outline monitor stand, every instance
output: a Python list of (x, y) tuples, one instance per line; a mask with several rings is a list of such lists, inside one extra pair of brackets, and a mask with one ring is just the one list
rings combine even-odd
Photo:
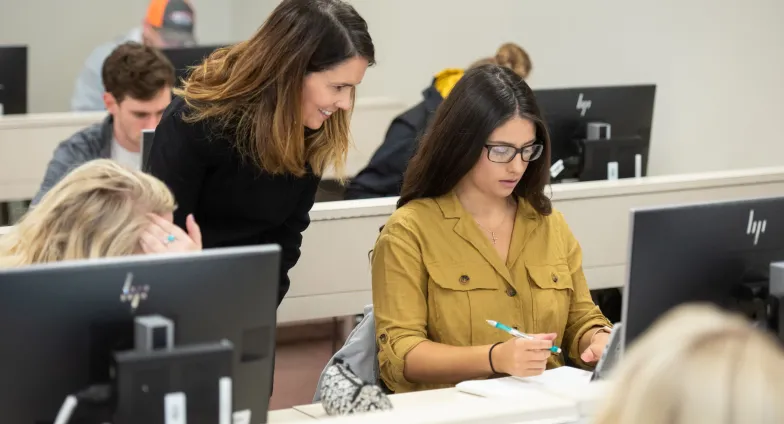
[(639, 136), (630, 136), (626, 137), (617, 137), (605, 139), (581, 139), (575, 140), (580, 159), (579, 168), (579, 177), (580, 181), (614, 180), (622, 178), (637, 178), (646, 176), (648, 149), (648, 141)]
[(753, 321), (756, 327), (772, 332), (780, 341), (784, 342), (784, 262), (770, 264), (770, 273), (767, 280), (746, 281), (740, 286), (735, 296), (735, 304), (733, 309)]
[(768, 295), (770, 307), (768, 313), (768, 322), (772, 329), (778, 337), (780, 341), (784, 342), (784, 262), (771, 263), (769, 282), (769, 295)]
[(174, 322), (162, 315), (138, 316), (134, 320), (134, 349), (108, 352), (110, 381), (92, 385), (81, 391), (67, 396), (58, 414), (55, 424), (65, 423), (98, 424), (108, 422), (116, 424), (133, 424), (141, 422), (152, 424), (177, 424), (181, 423), (204, 424), (230, 422), (233, 414), (232, 389), (234, 345), (228, 340), (180, 346), (174, 346)]

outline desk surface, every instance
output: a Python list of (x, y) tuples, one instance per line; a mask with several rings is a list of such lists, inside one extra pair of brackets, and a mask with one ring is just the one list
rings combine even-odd
[(296, 423), (306, 421), (313, 421), (313, 418), (301, 412), (294, 409), (284, 409), (280, 410), (268, 411), (268, 424), (291, 423)]
[[(410, 409), (425, 405), (455, 403), (467, 399), (476, 399), (477, 396), (461, 392), (456, 389), (441, 389), (410, 393), (391, 395), (390, 399), (395, 409)], [(293, 409), (317, 419), (327, 418), (328, 416), (320, 403), (296, 406)]]
[[(591, 290), (623, 286), (627, 280), (628, 252), (630, 233), (630, 209), (635, 208), (777, 196), (784, 196), (784, 167), (679, 175), (675, 175), (623, 180), (554, 185), (552, 191), (555, 206), (563, 213), (583, 251), (583, 268)], [(290, 273), (291, 289), (278, 309), (278, 323), (285, 323), (361, 314), (365, 305), (372, 303), (368, 253), (373, 247), (379, 231), (395, 208), (395, 198), (318, 203), (310, 212), (311, 224), (303, 235), (300, 260)], [(0, 138), (0, 202), (4, 191), (3, 173), (14, 175), (30, 165), (3, 156)], [(327, 248), (333, 245), (343, 246), (340, 250)], [(36, 179), (32, 191), (41, 183)], [(7, 230), (0, 227), (0, 234)]]
[(573, 423), (580, 419), (577, 404), (573, 400), (542, 391), (531, 392), (530, 397), (523, 402), (509, 402), (505, 399), (487, 398), (464, 393), (455, 388), (402, 394), (389, 396), (393, 406), (393, 411), (338, 417), (328, 417), (320, 404), (297, 406), (293, 408), (314, 420), (337, 424), (357, 424), (369, 422), (380, 424), (403, 423), (407, 424), (442, 423), (456, 423), (467, 424), (493, 422), (540, 424)]
[[(75, 113), (57, 113), (14, 115), (0, 116), (0, 202), (31, 199), (38, 190), (53, 152), (58, 144), (89, 125), (99, 122), (105, 118), (107, 112), (77, 112)], [(357, 98), (352, 112), (351, 127), (351, 136), (354, 143), (348, 154), (345, 171), (348, 176), (354, 175), (364, 168), (383, 139), (390, 122), (408, 107), (405, 103), (393, 98), (376, 97), (372, 98)], [(324, 177), (334, 177), (334, 170), (328, 169)]]
[[(590, 290), (624, 286), (627, 278), (630, 232), (630, 210), (635, 208), (777, 196), (784, 196), (784, 167), (680, 175), (658, 176), (644, 178), (554, 185), (551, 190), (555, 206), (565, 217), (583, 252), (583, 268)], [(380, 228), (395, 209), (396, 198), (387, 198), (321, 203), (315, 204), (310, 214), (312, 222), (303, 235), (300, 261), (290, 272), (291, 288), (278, 310), (278, 322), (288, 322), (362, 313), (364, 306), (372, 302), (370, 268), (367, 254), (375, 244)], [(343, 246), (340, 250), (324, 248), (330, 245)]]

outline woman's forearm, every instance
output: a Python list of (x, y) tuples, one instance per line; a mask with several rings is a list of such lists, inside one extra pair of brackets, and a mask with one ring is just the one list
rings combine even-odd
[(458, 347), (427, 341), (419, 344), (406, 355), (404, 374), (406, 379), (413, 383), (438, 384), (455, 384), (467, 380), (490, 377), (492, 373), (488, 356), (491, 345), (467, 347)]

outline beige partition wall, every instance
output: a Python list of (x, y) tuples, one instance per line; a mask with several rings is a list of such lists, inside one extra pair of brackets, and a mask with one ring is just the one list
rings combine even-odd
[[(584, 251), (584, 268), (590, 288), (594, 289), (624, 286), (628, 254), (630, 209), (640, 207), (778, 196), (784, 196), (784, 167), (749, 170), (610, 181), (565, 184), (552, 187), (555, 207), (562, 211)], [(304, 234), (301, 260), (291, 272), (291, 289), (278, 311), (279, 323), (302, 321), (362, 313), (363, 307), (371, 302), (370, 271), (368, 255), (373, 246), (380, 227), (394, 210), (396, 198), (317, 203), (311, 213), (312, 224)], [(1, 236), (8, 228), (0, 227)], [(746, 222), (738, 224), (744, 228)]]
[[(636, 207), (774, 196), (784, 196), (784, 168), (771, 168), (711, 173), (654, 177), (613, 181), (590, 182), (556, 185), (552, 187), (552, 196), (556, 208), (563, 212), (572, 230), (581, 244), (584, 252), (584, 269), (591, 289), (624, 286), (629, 238), (629, 210)], [(312, 224), (305, 232), (301, 258), (298, 265), (291, 271), (291, 288), (278, 313), (280, 322), (304, 320), (361, 313), (363, 306), (371, 301), (369, 265), (368, 255), (380, 228), (394, 209), (396, 198), (389, 198), (316, 204), (311, 214)]]
[[(38, 189), (53, 151), (58, 144), (83, 128), (101, 121), (105, 117), (105, 113), (51, 113), (0, 117), (0, 202), (31, 199)], [(362, 98), (357, 101), (352, 117), (351, 128), (353, 145), (350, 149), (346, 169), (347, 176), (353, 176), (366, 164), (373, 153), (383, 140), (386, 130), (393, 118), (405, 109), (405, 105), (398, 100), (386, 98)], [(330, 173), (324, 177), (329, 178), (335, 176)]]
[(0, 202), (32, 199), (41, 184), (46, 168), (56, 146), (62, 141), (83, 128), (101, 121), (105, 115), (104, 113), (50, 113), (46, 114), (11, 115), (0, 118)]

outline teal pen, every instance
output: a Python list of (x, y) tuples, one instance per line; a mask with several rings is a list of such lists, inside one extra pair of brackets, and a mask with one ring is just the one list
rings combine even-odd
[[(501, 323), (491, 320), (486, 320), (488, 324), (507, 333), (516, 337), (530, 340), (534, 340), (534, 337), (507, 326)], [(553, 353), (559, 354), (563, 351), (558, 346), (552, 346), (549, 350)]]

